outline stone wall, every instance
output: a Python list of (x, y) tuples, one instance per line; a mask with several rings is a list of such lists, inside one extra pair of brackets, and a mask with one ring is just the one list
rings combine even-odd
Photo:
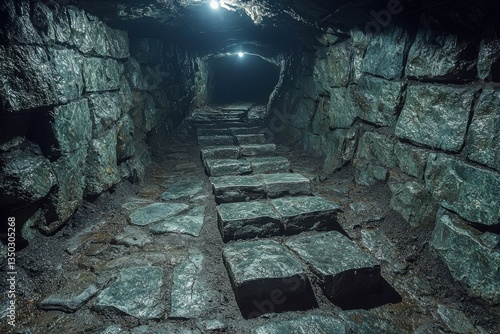
[(324, 173), (332, 173), (349, 164), (354, 166), (355, 181), (359, 184), (369, 186), (388, 184), (392, 193), (391, 207), (400, 213), (412, 228), (435, 228), (430, 244), (443, 258), (455, 278), (470, 287), (470, 293), (494, 304), (500, 303), (500, 237), (498, 230), (500, 219), (500, 148), (500, 85), (494, 72), (500, 63), (500, 40), (488, 39), (480, 41), (441, 31), (432, 31), (424, 23), (410, 30), (393, 26), (376, 35), (368, 35), (356, 28), (348, 32), (348, 37), (331, 35), (321, 39), (324, 43), (313, 53), (302, 53), (289, 77), (292, 81), (273, 108), (284, 111), (285, 126), (279, 134), (292, 139), (303, 148), (324, 158)]
[(191, 101), (190, 89), (177, 85), (183, 81), (187, 87), (191, 82), (181, 80), (182, 76), (191, 76), (192, 66), (188, 55), (177, 48), (154, 40), (135, 40), (130, 43), (126, 32), (112, 29), (96, 17), (74, 7), (58, 5), (51, 1), (50, 8), (42, 2), (6, 0), (0, 6), (0, 16), (3, 24), (0, 33), (0, 109), (0, 212), (17, 217), (18, 225), (26, 229), (34, 225), (47, 234), (53, 234), (69, 219), (85, 197), (94, 197), (111, 188), (123, 179), (138, 181), (144, 176), (146, 165), (151, 161), (147, 143), (165, 146), (170, 127), (184, 117), (178, 111)]

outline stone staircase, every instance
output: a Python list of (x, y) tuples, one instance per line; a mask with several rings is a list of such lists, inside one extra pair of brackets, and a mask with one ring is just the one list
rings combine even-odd
[[(381, 276), (379, 262), (361, 250), (347, 235), (337, 221), (337, 215), (341, 209), (341, 204), (313, 195), (310, 179), (293, 171), (290, 162), (285, 158), (276, 155), (276, 145), (267, 141), (265, 127), (245, 123), (243, 119), (237, 124), (218, 120), (217, 126), (208, 128), (204, 122), (195, 123), (204, 167), (210, 181), (217, 206), (218, 226), (225, 245), (222, 256), (240, 310), (244, 318), (249, 319), (269, 313), (312, 310), (318, 306), (314, 286), (318, 286), (331, 303), (341, 307), (362, 308), (363, 301), (370, 295), (384, 294), (384, 280)], [(316, 315), (310, 314), (291, 322), (269, 323), (254, 333), (283, 333), (296, 326), (306, 329)], [(340, 324), (334, 317), (319, 317), (313, 322), (317, 329), (314, 333), (338, 333)]]

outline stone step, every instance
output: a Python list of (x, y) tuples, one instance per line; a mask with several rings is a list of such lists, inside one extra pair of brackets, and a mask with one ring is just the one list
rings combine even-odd
[(279, 215), (267, 201), (256, 201), (252, 202), (248, 202), (228, 203), (222, 204), (217, 207), (219, 229), (223, 238), (224, 242), (241, 239), (249, 239), (257, 237), (265, 238), (275, 236), (282, 235), (282, 228), (281, 219)]
[(201, 148), (201, 154), (202, 160), (211, 159), (223, 159), (228, 158), (237, 159), (241, 157), (271, 157), (276, 155), (276, 144), (264, 144), (262, 145), (248, 145), (234, 146), (230, 145), (226, 146), (210, 146)]
[(217, 207), (219, 228), (224, 242), (241, 239), (248, 239), (257, 237), (266, 238), (281, 235), (291, 235), (300, 233), (306, 231), (321, 231), (336, 230), (343, 231), (337, 221), (337, 213), (341, 205), (326, 200), (320, 197), (304, 196), (283, 198), (265, 201), (226, 203), (221, 204)]
[(290, 197), (278, 198), (271, 201), (273, 208), (280, 214), (284, 228), (286, 234), (291, 235), (313, 230), (317, 231), (342, 230), (337, 221), (337, 212), (340, 211), (341, 204), (329, 201), (321, 197), (313, 196), (300, 196), (298, 197)]
[(268, 156), (272, 156), (276, 155), (276, 145), (274, 144), (264, 144), (260, 145), (256, 144), (251, 144), (253, 145), (241, 145), (240, 148), (240, 155), (243, 157), (247, 157)]
[(296, 173), (275, 173), (271, 174), (260, 174), (266, 187), (268, 197), (273, 198), (289, 195), (295, 196), (298, 195), (307, 195), (311, 194), (311, 181), (306, 177)]
[(229, 146), (234, 144), (235, 142), (235, 138), (231, 135), (215, 135), (213, 136), (198, 136), (198, 144), (201, 146)]
[(236, 135), (234, 136), (236, 141), (238, 145), (242, 145), (261, 144), (265, 144), (266, 142), (266, 138), (264, 134), (242, 134), (240, 135)]
[(215, 177), (219, 176), (236, 175), (246, 175), (252, 173), (252, 168), (250, 162), (245, 160), (231, 159), (206, 159), (205, 162), (205, 166), (206, 172), (209, 176), (213, 176)]
[(212, 185), (215, 198), (218, 204), (223, 203), (240, 202), (266, 198), (267, 195), (264, 184), (260, 176), (250, 175), (252, 176), (232, 176), (210, 177), (210, 181)]
[(325, 295), (335, 304), (342, 303), (347, 300), (351, 301), (360, 298), (364, 298), (380, 288), (383, 280), (380, 273), (380, 265), (377, 260), (365, 253), (347, 237), (336, 231), (322, 233), (311, 235), (301, 235), (292, 237), (285, 241), (285, 245), (300, 257), (303, 261), (309, 265), (311, 269), (318, 277)]
[[(278, 177), (271, 179), (276, 182), (269, 183), (269, 188), (265, 182), (267, 175), (263, 174), (239, 176), (241, 175), (228, 175), (217, 177), (210, 177), (210, 181), (212, 185), (213, 193), (218, 204), (236, 202), (246, 201), (263, 198), (275, 198), (277, 194), (305, 195), (310, 194), (310, 180), (298, 174), (290, 174), (294, 177), (283, 177), (283, 183), (278, 183)], [(292, 183), (291, 180), (298, 180)]]
[(201, 157), (203, 161), (210, 159), (238, 159), (240, 155), (240, 148), (237, 146), (223, 146), (219, 147), (206, 147), (201, 149)]
[[(279, 173), (288, 173), (290, 170), (290, 163), (286, 158), (280, 157), (262, 157), (258, 158), (236, 159), (206, 159), (204, 162), (207, 174), (210, 176), (243, 175), (249, 174), (248, 168), (245, 168), (238, 173), (234, 170), (234, 166), (250, 166), (250, 173), (257, 174), (263, 174), (270, 173), (274, 174)], [(275, 177), (269, 177), (269, 183), (276, 183), (297, 184), (306, 182), (305, 178), (297, 178), (284, 176), (282, 177), (277, 176)]]
[(250, 162), (252, 167), (253, 173), (257, 174), (280, 173), (286, 173), (290, 171), (291, 167), (289, 160), (283, 157), (258, 157), (256, 158), (247, 158), (246, 160)]
[(300, 261), (278, 242), (271, 240), (258, 240), (243, 242), (234, 242), (225, 246), (223, 252), (223, 258), (235, 295), (237, 303), (244, 318), (254, 318), (264, 314), (291, 311), (307, 310), (315, 307), (317, 303), (304, 267)]

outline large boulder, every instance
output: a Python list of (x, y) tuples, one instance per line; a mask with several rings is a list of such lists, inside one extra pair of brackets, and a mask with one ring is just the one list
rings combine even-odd
[(332, 88), (330, 91), (330, 102), (328, 110), (328, 126), (332, 129), (340, 129), (342, 128), (347, 129), (351, 127), (359, 113), (359, 108), (356, 102), (356, 97), (353, 93), (354, 87), (348, 87), (346, 88)]
[(43, 233), (50, 234), (56, 232), (71, 216), (81, 204), (83, 199), (85, 183), (85, 177), (84, 173), (87, 154), (87, 147), (85, 146), (62, 156), (52, 163), (52, 166), (57, 179), (57, 184), (51, 192), (48, 198), (48, 201), (44, 207), (44, 215), (45, 219), (41, 221), (38, 226)]
[(489, 232), (483, 233), (473, 228), (457, 216), (445, 210), (441, 210), (438, 214), (435, 228), (431, 238), (430, 244), (444, 260), (454, 278), (468, 286), (470, 295), (481, 298), (491, 304), (500, 304), (500, 250), (499, 252), (500, 238), (498, 235)]
[(50, 117), (49, 122), (54, 141), (49, 143), (50, 147), (46, 149), (48, 155), (53, 156), (59, 156), (62, 154), (68, 154), (82, 148), (87, 146), (92, 134), (92, 124), (90, 112), (87, 99), (83, 99), (78, 101), (56, 107), (49, 113)]
[(457, 152), (462, 148), (465, 138), (470, 113), (476, 90), (469, 87), (457, 87), (444, 85), (426, 84), (419, 85), (410, 85), (407, 90), (406, 102), (397, 123), (395, 132), (398, 137), (410, 140), (420, 144), (447, 151)]
[(387, 79), (391, 80), (401, 78), (403, 73), (405, 56), (409, 45), (410, 39), (407, 31), (400, 28), (394, 27), (390, 29), (387, 29), (371, 38), (368, 44), (363, 64), (362, 70), (367, 73)]
[(84, 58), (83, 63), (83, 76), (85, 84), (85, 92), (89, 93), (114, 90), (119, 90), (121, 83), (121, 77), (124, 72), (124, 65), (119, 61), (110, 58), (106, 59), (94, 57), (90, 57), (88, 58)]
[(415, 40), (409, 52), (406, 70), (406, 75), (411, 78), (416, 78), (422, 80), (428, 79), (437, 80), (470, 80), (476, 78), (476, 70), (478, 50), (478, 43), (468, 39), (460, 38), (455, 35), (445, 34), (432, 30), (427, 27), (422, 27), (417, 33)]
[(396, 126), (397, 116), (402, 107), (404, 94), (406, 86), (405, 82), (397, 81), (391, 81), (376, 77), (365, 75), (359, 81), (357, 88), (354, 92), (355, 96), (355, 101), (359, 107), (359, 117), (362, 119), (379, 126)]
[(88, 53), (94, 51), (95, 37), (95, 31), (92, 23), (88, 18), (86, 13), (82, 10), (75, 7), (68, 7), (68, 14), (70, 23), (71, 31), (71, 43), (77, 47), (77, 49), (83, 53)]
[(11, 112), (42, 106), (47, 106), (58, 102), (57, 94), (57, 90), (53, 79), (54, 73), (47, 50), (39, 46), (26, 46), (14, 45), (12, 46), (0, 46), (0, 76), (2, 79), (2, 85), (0, 85), (0, 98), (3, 108)]
[(466, 143), (465, 150), (469, 159), (495, 169), (500, 170), (500, 150), (497, 148), (500, 141), (500, 88), (487, 87), (483, 91), (475, 107), (474, 115), (470, 126)]
[(116, 128), (113, 128), (100, 138), (91, 140), (90, 142), (85, 173), (86, 177), (86, 189), (85, 191), (87, 195), (97, 195), (103, 192), (119, 182), (120, 181), (120, 177), (117, 166), (116, 150), (117, 144)]
[(107, 92), (102, 94), (91, 94), (88, 98), (92, 118), (93, 128), (93, 137), (97, 138), (103, 135), (108, 130), (115, 125), (120, 117), (122, 111), (121, 106), (120, 95), (115, 92)]
[(320, 87), (323, 91), (328, 92), (335, 87), (345, 87), (349, 84), (351, 69), (351, 60), (352, 46), (347, 42), (342, 43), (318, 50), (316, 55), (317, 57), (315, 61), (313, 74), (317, 87)]
[(38, 146), (35, 144), (26, 141), (18, 147), (10, 151), (0, 153), (0, 201), (2, 205), (31, 204), (45, 197), (56, 183), (56, 179), (49, 160), (43, 156)]
[(426, 187), (437, 201), (444, 207), (455, 212), (465, 219), (471, 222), (487, 225), (497, 225), (500, 221), (500, 210), (498, 204), (498, 200), (500, 197), (500, 173), (474, 166), (450, 156), (434, 153), (429, 155), (427, 166), (425, 173)]
[(54, 89), (56, 90), (56, 94), (60, 103), (65, 103), (78, 98), (82, 95), (84, 88), (84, 84), (82, 76), (82, 58), (77, 51), (70, 49), (61, 49), (51, 48), (48, 49), (49, 55), (54, 72), (52, 79), (54, 83)]

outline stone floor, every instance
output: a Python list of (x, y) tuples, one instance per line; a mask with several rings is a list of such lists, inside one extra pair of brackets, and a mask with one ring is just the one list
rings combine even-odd
[[(162, 162), (150, 171), (151, 175), (134, 194), (119, 187), (93, 204), (77, 213), (75, 220), (88, 221), (88, 227), (70, 225), (71, 237), (63, 234), (64, 252), (47, 253), (41, 248), (39, 262), (49, 253), (55, 257), (46, 260), (53, 274), (40, 279), (45, 288), (25, 287), (32, 295), (18, 321), (19, 327), (13, 333), (130, 333), (251, 333), (255, 334), (388, 333), (489, 333), (484, 328), (474, 325), (466, 313), (439, 298), (425, 275), (413, 269), (410, 259), (402, 256), (380, 225), (389, 210), (358, 196), (360, 189), (348, 178), (326, 179), (317, 174), (313, 163), (288, 147), (270, 142), (262, 125), (244, 122), (241, 109), (234, 108), (235, 115), (226, 123), (219, 118), (217, 127), (209, 126), (207, 114), (192, 123), (197, 132), (197, 138), (179, 140), (169, 147)], [(108, 217), (104, 222), (89, 221), (102, 216)], [(3, 322), (0, 332), (12, 332)], [(46, 248), (50, 240), (40, 237)]]

